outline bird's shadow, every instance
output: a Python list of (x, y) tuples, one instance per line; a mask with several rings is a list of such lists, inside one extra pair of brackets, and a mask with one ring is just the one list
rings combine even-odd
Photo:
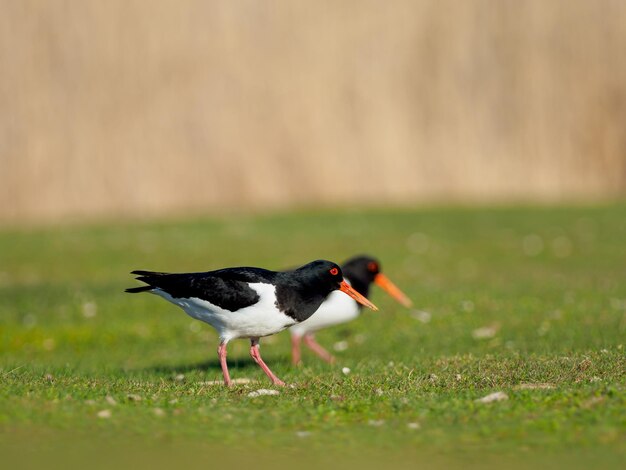
[[(210, 370), (221, 371), (221, 365), (218, 359), (215, 359), (192, 364), (169, 365), (158, 365), (147, 367), (142, 369), (143, 372), (163, 374), (188, 373), (199, 371), (200, 372)], [(255, 369), (259, 367), (252, 358), (236, 358), (238, 359), (227, 360), (228, 369), (232, 371), (240, 370)], [(274, 361), (274, 363), (281, 363), (285, 361), (279, 359), (278, 361)]]

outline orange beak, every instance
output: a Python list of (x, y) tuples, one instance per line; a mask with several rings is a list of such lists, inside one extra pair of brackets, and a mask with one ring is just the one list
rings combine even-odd
[(374, 279), (374, 283), (382, 288), (392, 297), (400, 303), (406, 307), (411, 307), (413, 304), (411, 300), (394, 284), (385, 276), (381, 273), (378, 273)]
[(343, 282), (342, 280), (339, 291), (340, 290), (345, 293), (351, 297), (359, 303), (375, 311), (378, 311), (378, 308), (366, 298), (359, 293), (355, 290), (344, 280)]

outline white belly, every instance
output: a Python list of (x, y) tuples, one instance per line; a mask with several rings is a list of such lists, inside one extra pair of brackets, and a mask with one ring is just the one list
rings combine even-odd
[(358, 317), (360, 312), (357, 303), (345, 293), (338, 291), (333, 291), (314, 314), (306, 320), (290, 328), (291, 334), (299, 336), (317, 331), (331, 326), (348, 322)]
[(160, 296), (172, 303), (181, 307), (189, 316), (207, 323), (214, 327), (218, 332), (220, 340), (227, 342), (236, 338), (251, 338), (267, 336), (277, 333), (294, 324), (295, 320), (279, 311), (276, 305), (275, 287), (271, 284), (259, 283), (250, 283), (249, 287), (256, 291), (260, 298), (257, 303), (234, 312), (223, 309), (205, 300), (197, 298), (174, 298), (167, 293), (157, 288), (150, 292)]

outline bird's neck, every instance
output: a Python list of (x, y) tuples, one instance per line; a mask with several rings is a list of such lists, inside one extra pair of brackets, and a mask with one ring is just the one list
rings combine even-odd
[(276, 291), (277, 305), (279, 310), (299, 322), (304, 321), (314, 314), (328, 296), (321, 293), (316, 289), (303, 285), (278, 285)]

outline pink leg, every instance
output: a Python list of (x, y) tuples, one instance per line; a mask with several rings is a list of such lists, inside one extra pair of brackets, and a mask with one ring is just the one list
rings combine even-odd
[(303, 340), (306, 345), (316, 354), (325, 361), (331, 364), (334, 364), (336, 358), (315, 341), (314, 335), (309, 333), (304, 335)]
[(218, 348), (218, 355), (220, 362), (223, 374), (224, 380), (226, 386), (232, 386), (232, 382), (230, 378), (226, 360), (227, 354), (226, 348), (227, 342), (221, 342)]
[(251, 343), (250, 354), (253, 359), (262, 369), (271, 380), (272, 380), (273, 384), (283, 386), (286, 384), (273, 374), (273, 373), (269, 368), (264, 362), (261, 357), (259, 349), (258, 339), (251, 339)]
[(293, 365), (302, 365), (301, 356), (301, 350), (300, 345), (302, 337), (298, 335), (294, 335), (291, 337), (292, 349), (292, 361)]

